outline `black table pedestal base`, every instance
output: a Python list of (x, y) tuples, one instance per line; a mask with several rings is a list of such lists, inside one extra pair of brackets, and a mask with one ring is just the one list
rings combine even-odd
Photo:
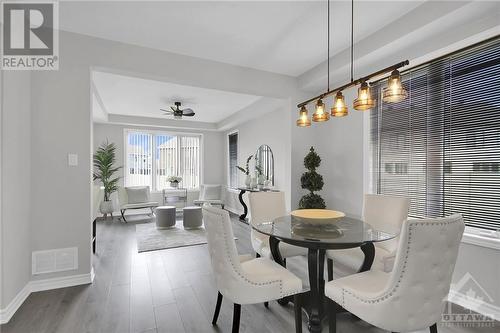
[[(323, 319), (327, 318), (328, 300), (324, 295), (325, 284), (324, 273), (325, 254), (327, 250), (320, 248), (308, 248), (308, 267), (310, 290), (300, 295), (300, 304), (302, 308), (306, 313), (308, 317), (308, 327), (310, 332), (317, 333), (321, 332)], [(359, 271), (362, 272), (371, 269), (375, 254), (375, 249), (373, 243), (369, 242), (361, 245), (361, 249), (365, 255), (364, 261)], [(279, 251), (279, 241), (276, 237), (270, 236), (269, 240), (270, 248), (274, 261), (285, 268), (285, 263)], [(280, 304), (285, 305), (293, 301), (293, 297), (286, 297), (277, 301)], [(336, 312), (340, 312), (344, 309), (337, 309)]]

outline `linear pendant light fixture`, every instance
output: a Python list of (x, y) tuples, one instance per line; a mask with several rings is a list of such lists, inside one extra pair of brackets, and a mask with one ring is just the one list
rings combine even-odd
[[(315, 122), (324, 122), (330, 120), (330, 114), (334, 117), (343, 117), (348, 115), (348, 109), (342, 91), (346, 89), (360, 84), (357, 97), (353, 102), (353, 109), (360, 111), (369, 110), (375, 106), (376, 100), (372, 95), (370, 85), (368, 81), (373, 78), (391, 72), (386, 88), (383, 91), (382, 98), (384, 102), (395, 103), (400, 102), (407, 98), (407, 92), (403, 86), (401, 81), (401, 77), (398, 69), (409, 64), (409, 60), (406, 60), (375, 72), (367, 76), (354, 80), (353, 70), (354, 58), (354, 0), (351, 0), (351, 22), (350, 73), (351, 78), (350, 82), (334, 89), (330, 89), (330, 0), (328, 0), (327, 21), (327, 46), (328, 50), (327, 69), (327, 91), (322, 94), (305, 101), (296, 106), (300, 109), (299, 118), (296, 122), (297, 126), (302, 127), (307, 127), (311, 125), (306, 106), (316, 100), (315, 111), (311, 119)], [(326, 112), (323, 99), (334, 94), (335, 95), (330, 113)]]

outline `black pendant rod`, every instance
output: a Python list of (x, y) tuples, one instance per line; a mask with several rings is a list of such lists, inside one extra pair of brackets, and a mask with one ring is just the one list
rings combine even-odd
[(351, 58), (350, 75), (351, 73), (350, 81), (353, 82), (353, 76), (354, 78), (353, 71), (353, 63), (354, 55), (353, 51), (354, 43), (354, 0), (351, 0), (351, 47), (350, 54)]
[(327, 91), (331, 90), (330, 89), (330, 0), (328, 0), (327, 11), (327, 72), (328, 70), (327, 77)]
[(403, 67), (409, 64), (409, 60), (406, 60), (401, 62), (385, 68), (375, 72), (371, 74), (357, 79), (343, 85), (330, 90), (324, 93), (300, 103), (296, 106), (299, 108), (308, 104), (313, 101), (324, 98), (337, 92), (337, 91), (341, 91), (351, 87), (359, 84), (365, 81), (369, 81), (370, 79), (392, 71), (399, 68)]

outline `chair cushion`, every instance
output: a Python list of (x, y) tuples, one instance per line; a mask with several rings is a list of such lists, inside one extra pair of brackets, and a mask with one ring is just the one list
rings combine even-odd
[[(364, 260), (364, 255), (360, 248), (351, 248), (353, 249), (335, 250), (327, 250), (327, 256), (329, 259), (333, 259), (334, 263), (335, 277), (341, 277), (355, 273), (359, 270)], [(389, 252), (383, 248), (375, 246), (375, 257), (372, 266), (372, 270), (377, 270), (385, 272), (390, 272), (393, 266), (395, 254)]]
[(160, 203), (156, 202), (142, 202), (144, 203), (126, 204), (121, 206), (121, 209), (137, 209), (141, 208), (158, 207)]
[(245, 261), (241, 263), (243, 271), (253, 280), (259, 280), (260, 276), (264, 280), (268, 280), (270, 276), (281, 281), (282, 285), (281, 292), (281, 297), (296, 294), (302, 291), (302, 282), (299, 278), (289, 271), (271, 260), (264, 258), (258, 258), (251, 260)]
[(214, 204), (218, 205), (222, 204), (222, 200), (194, 200), (193, 203), (195, 205), (201, 205), (205, 203)]
[[(301, 247), (289, 244), (284, 242), (280, 242), (279, 245), (279, 250), (282, 257), (282, 258), (286, 258), (298, 256), (303, 256), (307, 255), (308, 251), (308, 249), (304, 247)], [(261, 251), (261, 255), (266, 258), (272, 258), (272, 254), (270, 250), (270, 246), (262, 246)], [(268, 245), (268, 241), (267, 244)]]
[(128, 200), (127, 204), (134, 204), (148, 202), (149, 200), (149, 187), (145, 186), (143, 187), (126, 187), (126, 189)]
[(200, 196), (201, 201), (202, 200), (220, 200), (221, 192), (221, 185), (204, 185), (202, 196)]

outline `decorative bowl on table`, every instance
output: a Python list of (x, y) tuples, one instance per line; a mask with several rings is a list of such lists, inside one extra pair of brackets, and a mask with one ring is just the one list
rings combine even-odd
[(345, 213), (339, 211), (323, 209), (298, 209), (300, 210), (295, 210), (291, 212), (292, 217), (296, 217), (309, 220), (309, 219), (313, 220), (327, 220), (345, 217)]
[(345, 216), (345, 213), (339, 211), (322, 209), (303, 209), (299, 210), (291, 211), (291, 228), (293, 234), (313, 240), (319, 238), (337, 238), (341, 236), (342, 232), (336, 224), (338, 220)]

